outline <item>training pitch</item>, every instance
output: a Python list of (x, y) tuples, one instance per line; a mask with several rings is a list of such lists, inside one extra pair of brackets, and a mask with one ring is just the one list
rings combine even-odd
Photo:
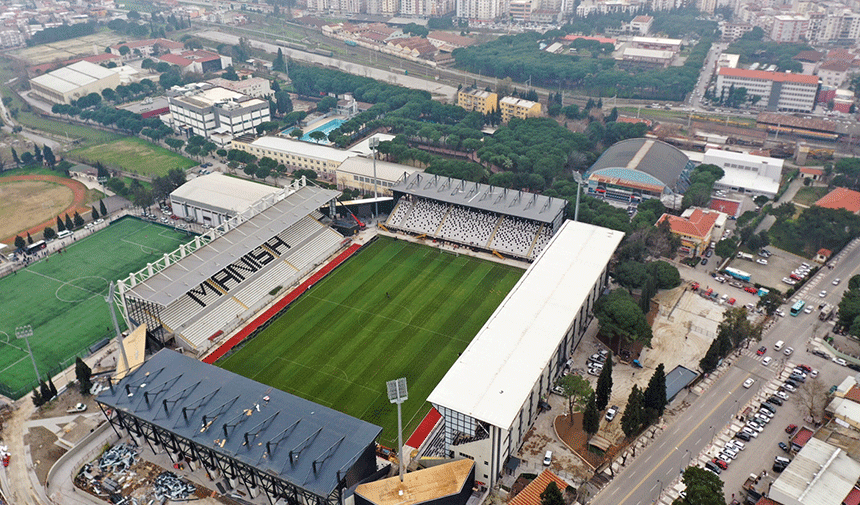
[(223, 368), (383, 427), (380, 444), (396, 446), (397, 426), (396, 405), (389, 403), (385, 382), (405, 376), (408, 382), (408, 399), (403, 405), (404, 440), (418, 425), (430, 408), (427, 397), (525, 271), (520, 269), (403, 241), (380, 237), (304, 294), (278, 319), (243, 347), (218, 363)]
[[(4, 316), (0, 321), (0, 393), (16, 399), (27, 393), (36, 383), (33, 365), (28, 355), (25, 341), (16, 339), (15, 328), (30, 325), (34, 334), (29, 340), (42, 379), (72, 364), (76, 355), (86, 355), (88, 347), (106, 337), (113, 336), (111, 317), (106, 300), (109, 281), (120, 279), (191, 239), (169, 228), (131, 218), (124, 218), (91, 235), (86, 231), (75, 232), (78, 240), (68, 245), (65, 252), (53, 255), (0, 280), (0, 302)], [(117, 314), (120, 324), (124, 327), (121, 316)]]

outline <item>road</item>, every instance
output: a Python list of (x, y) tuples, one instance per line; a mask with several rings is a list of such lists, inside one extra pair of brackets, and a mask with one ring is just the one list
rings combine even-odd
[[(814, 333), (825, 334), (833, 327), (818, 320), (816, 313), (780, 318), (761, 340), (775, 360), (769, 368), (761, 366), (761, 358), (755, 355), (755, 346), (745, 350), (735, 364), (699, 398), (670, 426), (631, 464), (591, 501), (596, 505), (640, 505), (653, 503), (663, 489), (676, 478), (685, 466), (696, 463), (695, 458), (732, 419), (739, 409), (755, 396), (759, 386), (774, 378), (779, 364), (783, 362), (805, 363), (822, 371), (818, 379), (828, 384), (837, 383), (853, 371), (806, 353), (807, 345)], [(836, 262), (832, 270), (824, 267), (789, 303), (802, 299), (817, 306), (822, 300), (837, 304), (846, 288), (848, 279), (860, 272), (860, 238), (847, 246), (843, 257)], [(758, 438), (747, 444), (757, 449), (744, 454), (745, 461), (733, 465), (725, 476), (733, 484), (726, 488), (726, 495), (739, 492), (739, 486), (747, 474), (770, 467), (773, 455), (777, 454), (776, 442), (785, 440), (785, 432), (775, 428), (788, 422), (791, 408), (784, 408), (785, 412)], [(776, 354), (771, 348), (778, 339), (797, 351), (790, 357)], [(741, 388), (743, 381), (749, 377), (756, 378), (756, 386), (750, 389)], [(827, 297), (819, 298), (818, 292), (827, 288)], [(831, 285), (835, 278), (842, 279), (838, 286)], [(746, 471), (740, 466), (748, 466), (750, 471)]]

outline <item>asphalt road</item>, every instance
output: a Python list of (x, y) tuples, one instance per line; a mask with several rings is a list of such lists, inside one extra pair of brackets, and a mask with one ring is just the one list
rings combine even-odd
[[(760, 365), (761, 358), (755, 355), (755, 345), (744, 351), (736, 363), (699, 398), (625, 469), (590, 502), (597, 505), (640, 505), (653, 503), (659, 496), (660, 490), (668, 486), (687, 465), (696, 464), (697, 456), (733, 418), (740, 408), (756, 395), (759, 387), (774, 378), (780, 364), (787, 362), (804, 363), (820, 370), (822, 374), (817, 378), (829, 385), (839, 383), (851, 370), (806, 353), (808, 343), (814, 332), (821, 336), (832, 330), (832, 324), (819, 321), (816, 312), (780, 318), (763, 338), (761, 344), (768, 348), (768, 354), (774, 357), (774, 363), (767, 367)], [(742, 460), (732, 464), (724, 477), (731, 483), (726, 486), (726, 496), (740, 492), (740, 485), (749, 473), (770, 468), (773, 456), (779, 453), (775, 443), (785, 440), (784, 425), (790, 422), (801, 424), (791, 415), (802, 416), (794, 403), (786, 403), (778, 416), (760, 436), (749, 443)], [(790, 304), (801, 298), (817, 307), (821, 301), (838, 303), (850, 277), (860, 273), (860, 249), (856, 240), (847, 246), (843, 257), (836, 262), (833, 270), (824, 267), (783, 309), (787, 312)], [(773, 345), (779, 339), (796, 350), (789, 358), (773, 350)], [(749, 377), (756, 378), (756, 386), (745, 390), (741, 384)], [(824, 299), (817, 295), (823, 289), (829, 291)], [(832, 281), (837, 277), (842, 279), (838, 286), (833, 286)]]

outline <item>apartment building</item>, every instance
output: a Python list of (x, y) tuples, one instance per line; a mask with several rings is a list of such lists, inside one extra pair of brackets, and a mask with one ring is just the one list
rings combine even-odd
[(499, 101), (497, 93), (472, 88), (468, 89), (459, 90), (457, 104), (464, 109), (470, 111), (477, 111), (483, 114), (489, 114), (496, 111), (498, 108)]
[(257, 125), (270, 120), (268, 101), (250, 97), (241, 93), (207, 83), (197, 83), (182, 87), (175, 87), (167, 93), (168, 98), (169, 114), (164, 115), (164, 121), (176, 130), (188, 134), (196, 134), (205, 137), (222, 146), (227, 145), (233, 138), (248, 132), (254, 132)]
[(512, 118), (516, 117), (521, 119), (525, 119), (529, 117), (537, 117), (541, 115), (541, 105), (540, 103), (508, 96), (501, 99), (499, 103), (503, 122), (507, 122)]
[(761, 97), (760, 103), (769, 111), (804, 112), (810, 112), (814, 107), (819, 85), (819, 80), (817, 76), (722, 67), (718, 71), (716, 90), (716, 95), (727, 94), (732, 87), (737, 88), (743, 87), (747, 90), (747, 94)]
[(806, 37), (809, 26), (809, 18), (805, 16), (789, 14), (790, 15), (782, 15), (774, 16), (773, 24), (770, 33), (770, 38), (776, 42), (797, 42)]

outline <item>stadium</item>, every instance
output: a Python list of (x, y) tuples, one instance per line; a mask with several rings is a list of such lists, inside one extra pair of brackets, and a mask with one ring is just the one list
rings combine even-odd
[[(608, 262), (624, 234), (590, 225), (562, 220), (565, 201), (453, 179), (423, 175), (404, 179), (394, 188), (397, 202), (385, 232), (369, 230), (357, 238), (345, 238), (331, 229), (323, 211), (332, 207), (338, 192), (297, 182), (280, 193), (266, 196), (252, 208), (121, 281), (117, 301), (130, 327), (146, 323), (151, 344), (173, 347), (202, 361), (163, 350), (98, 398), (116, 430), (131, 434), (137, 442), (200, 466), (226, 489), (239, 489), (272, 502), (342, 503), (343, 493), (369, 473), (365, 458), (369, 444), (396, 444), (397, 409), (386, 397), (386, 381), (404, 377), (409, 385), (409, 400), (403, 404), (404, 432), (414, 450), (398, 457), (474, 458), (476, 483), (493, 485), (537, 417), (540, 396), (546, 394), (593, 318), (593, 305), (608, 281)], [(266, 461), (279, 450), (278, 443), (300, 452), (309, 469), (274, 468)], [(458, 252), (460, 246), (492, 253), (493, 261)], [(263, 444), (247, 455), (242, 446), (251, 436)], [(255, 405), (279, 407), (281, 413), (254, 414)], [(200, 426), (219, 435), (206, 436), (182, 426)], [(330, 433), (332, 423), (358, 427)], [(422, 238), (431, 238), (447, 247), (428, 247)], [(279, 405), (268, 403), (277, 390)], [(504, 396), (495, 399), (489, 392), (500, 390)]]

